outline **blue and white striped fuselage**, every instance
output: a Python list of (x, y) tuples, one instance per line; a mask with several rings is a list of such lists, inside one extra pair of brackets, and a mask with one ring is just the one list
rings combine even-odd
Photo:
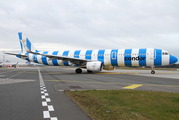
[(29, 40), (24, 33), (20, 32), (18, 34), (21, 47), (21, 52), (20, 54), (12, 53), (5, 53), (11, 55), (15, 55), (20, 58), (33, 62), (46, 65), (55, 66), (75, 66), (79, 67), (74, 71), (77, 73), (82, 73), (82, 69), (80, 68), (86, 68), (88, 73), (102, 71), (102, 69), (107, 70), (114, 70), (114, 66), (152, 66), (152, 70), (151, 73), (155, 75), (155, 71), (153, 70), (154, 66), (161, 66), (173, 64), (177, 62), (179, 60), (174, 56), (170, 55), (167, 51), (160, 49), (151, 48), (133, 49), (114, 49), (82, 50), (76, 50), (54, 51), (45, 51), (41, 52), (36, 49), (35, 48)]
[[(168, 52), (164, 50), (160, 49), (149, 48), (145, 48), (143, 49), (114, 49), (94, 50), (77, 50), (57, 51), (48, 51), (38, 52), (41, 54), (55, 55), (60, 56), (64, 56), (77, 58), (90, 60), (97, 61), (101, 61), (103, 64), (103, 66), (162, 66), (172, 64), (174, 63), (171, 60), (173, 56), (168, 54)], [(68, 66), (76, 66), (76, 65), (71, 63), (68, 61), (61, 60), (55, 59), (51, 59), (47, 57), (40, 55), (28, 53), (26, 53), (24, 54), (29, 56), (26, 58), (20, 57), (23, 59), (28, 60), (32, 62), (38, 63), (46, 65), (55, 66), (63, 66), (61, 65)]]

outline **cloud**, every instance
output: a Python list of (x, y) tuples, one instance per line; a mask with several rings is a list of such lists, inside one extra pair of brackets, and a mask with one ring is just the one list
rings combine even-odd
[(21, 31), (25, 33), (34, 44), (41, 49), (46, 48), (53, 50), (55, 48), (64, 48), (81, 49), (85, 48), (90, 49), (121, 48), (140, 48), (151, 47), (164, 49), (170, 52), (179, 58), (178, 52), (179, 24), (179, 2), (176, 0), (149, 0), (137, 0), (133, 1), (129, 0), (112, 0), (114, 1), (106, 0), (87, 0), (89, 1), (79, 0), (74, 1), (72, 0), (37, 0), (26, 1), (20, 0), (15, 1), (7, 0), (5, 1), (1, 0), (0, 9), (0, 33), (1, 49), (18, 49), (19, 47), (17, 32)]

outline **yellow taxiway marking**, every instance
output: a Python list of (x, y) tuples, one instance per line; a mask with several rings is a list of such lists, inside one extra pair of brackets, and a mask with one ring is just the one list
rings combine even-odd
[(125, 87), (122, 88), (126, 89), (134, 89), (143, 85), (144, 84), (133, 84), (132, 85)]
[[(44, 79), (44, 81), (50, 81), (63, 82), (70, 82), (74, 83), (72, 82), (86, 83), (93, 83), (106, 84), (118, 84), (121, 85), (119, 84), (124, 85), (130, 85), (134, 83), (119, 83), (105, 82), (97, 82), (83, 81), (78, 81), (64, 80), (54, 80)], [(179, 87), (179, 85), (164, 85), (150, 84), (138, 84), (136, 85), (139, 85), (143, 86), (141, 85), (146, 86), (155, 86), (168, 87)]]

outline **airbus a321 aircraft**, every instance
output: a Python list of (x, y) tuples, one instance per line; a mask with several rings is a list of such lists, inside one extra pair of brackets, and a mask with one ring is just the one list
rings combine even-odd
[(170, 55), (167, 51), (160, 49), (151, 48), (131, 49), (109, 49), (87, 50), (76, 50), (54, 51), (39, 51), (36, 49), (34, 47), (27, 37), (22, 32), (18, 32), (21, 48), (21, 54), (7, 53), (5, 54), (15, 55), (15, 56), (29, 61), (46, 65), (55, 66), (62, 66), (60, 65), (69, 66), (77, 66), (76, 73), (82, 73), (82, 69), (80, 68), (85, 68), (90, 73), (96, 71), (96, 72), (104, 70), (114, 70), (115, 65), (116, 66), (151, 66), (152, 70), (151, 69), (151, 74), (155, 74), (154, 67), (155, 66), (161, 66), (173, 64), (177, 62), (179, 60), (174, 56)]

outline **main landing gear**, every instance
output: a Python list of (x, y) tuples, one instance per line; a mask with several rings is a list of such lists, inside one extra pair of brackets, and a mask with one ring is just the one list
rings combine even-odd
[(75, 72), (78, 74), (82, 73), (82, 69), (81, 68), (77, 68)]
[[(78, 74), (82, 73), (82, 69), (80, 68), (78, 68), (74, 71)], [(92, 73), (92, 71), (88, 70), (87, 71), (88, 73)]]
[(154, 67), (155, 66), (151, 66), (151, 70), (152, 68), (151, 73), (151, 74), (155, 74)]
[(87, 71), (88, 73), (92, 73), (92, 71), (88, 70)]

